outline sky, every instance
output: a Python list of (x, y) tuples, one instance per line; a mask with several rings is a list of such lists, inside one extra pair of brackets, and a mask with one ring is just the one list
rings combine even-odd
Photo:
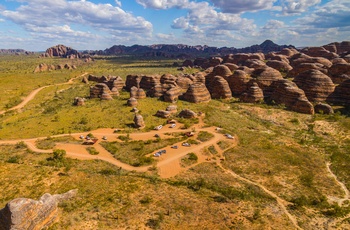
[(0, 0), (0, 49), (10, 49), (19, 48), (31, 51), (42, 51), (54, 45), (61, 44), (80, 50), (103, 50), (114, 45), (131, 45), (172, 44), (205, 45), (220, 47), (234, 47), (239, 48), (259, 44), (268, 39), (280, 45), (311, 46), (319, 46), (334, 42), (350, 40), (350, 0)]

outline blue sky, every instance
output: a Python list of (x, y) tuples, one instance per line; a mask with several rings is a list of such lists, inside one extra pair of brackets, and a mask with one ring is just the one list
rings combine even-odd
[(179, 44), (235, 47), (239, 48), (261, 43), (268, 38), (278, 44), (291, 44), (297, 46), (317, 46), (326, 44), (336, 41), (350, 40), (350, 0), (344, 0), (1, 0), (0, 5), (0, 48), (20, 48), (32, 51), (39, 51), (58, 44), (63, 44), (81, 50), (89, 49), (94, 50), (109, 48), (113, 45), (124, 45)]

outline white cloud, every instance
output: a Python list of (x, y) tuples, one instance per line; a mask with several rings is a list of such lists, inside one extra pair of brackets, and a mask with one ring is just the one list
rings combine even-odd
[(305, 12), (311, 7), (317, 5), (321, 3), (321, 0), (282, 0), (281, 3), (282, 7), (282, 11), (284, 15), (299, 14)]
[[(68, 32), (71, 36), (85, 36), (90, 34), (82, 31), (75, 31), (70, 27), (75, 24), (77, 28), (82, 26), (91, 30), (102, 31), (112, 34), (122, 34), (123, 31), (126, 34), (142, 34), (142, 37), (149, 36), (152, 32), (153, 28), (151, 23), (141, 17), (136, 17), (130, 13), (126, 12), (117, 6), (113, 6), (110, 4), (97, 4), (84, 0), (80, 1), (58, 0), (53, 1), (41, 0), (19, 0), (19, 2), (23, 2), (26, 4), (23, 4), (15, 10), (3, 10), (0, 14), (7, 19), (21, 26), (30, 32), (42, 33), (46, 33), (49, 31), (57, 36), (61, 33), (61, 36), (67, 35)], [(118, 0), (116, 4), (120, 3)], [(56, 31), (51, 30), (56, 29)]]
[(312, 14), (307, 17), (302, 18), (296, 21), (301, 24), (311, 25), (315, 27), (324, 28), (346, 27), (350, 27), (350, 1), (346, 0), (335, 0), (328, 3), (321, 7), (318, 7), (316, 11)]
[(188, 4), (188, 0), (136, 0), (136, 2), (146, 8), (161, 9), (167, 9), (175, 7), (181, 8), (181, 7), (186, 5)]
[(245, 1), (239, 0), (229, 0), (231, 1), (223, 0), (211, 0), (211, 1), (214, 5), (215, 6), (219, 8), (224, 12), (229, 13), (238, 13), (250, 11), (256, 11), (268, 9), (273, 9), (273, 5), (278, 0), (243, 0)]
[(190, 2), (184, 6), (188, 11), (187, 15), (183, 17), (178, 18), (173, 21), (172, 28), (177, 29), (184, 29), (184, 32), (189, 35), (193, 35), (205, 34), (209, 38), (213, 38), (220, 33), (228, 38), (233, 36), (232, 32), (243, 34), (247, 32), (251, 31), (256, 28), (252, 20), (245, 19), (236, 14), (232, 14), (219, 12), (212, 6), (207, 2)]
[(115, 0), (115, 2), (118, 7), (122, 7), (122, 5), (121, 1), (117, 0)]

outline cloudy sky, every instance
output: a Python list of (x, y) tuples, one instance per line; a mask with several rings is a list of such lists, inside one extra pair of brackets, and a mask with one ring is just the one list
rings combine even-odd
[(180, 44), (236, 47), (238, 48), (261, 43), (268, 38), (278, 44), (291, 44), (297, 46), (317, 46), (336, 41), (350, 40), (350, 0), (1, 0), (0, 5), (0, 48), (20, 48), (32, 51), (40, 51), (57, 44), (63, 44), (81, 50), (89, 49), (94, 50), (107, 48), (113, 45), (121, 45)]

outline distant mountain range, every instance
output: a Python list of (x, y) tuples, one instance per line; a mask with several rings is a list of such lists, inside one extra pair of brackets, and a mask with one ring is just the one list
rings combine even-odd
[[(80, 52), (84, 54), (97, 55), (129, 55), (141, 57), (153, 57), (176, 58), (183, 59), (197, 57), (207, 57), (217, 55), (222, 55), (238, 53), (254, 53), (258, 52), (267, 53), (274, 51), (280, 51), (285, 48), (296, 48), (291, 45), (279, 45), (270, 40), (267, 40), (259, 45), (255, 45), (248, 47), (243, 48), (225, 47), (217, 48), (219, 47), (213, 47), (202, 45), (193, 46), (181, 44), (165, 44), (143, 45), (135, 45), (129, 46), (119, 45), (115, 45), (111, 47), (104, 50), (92, 51), (90, 50)], [(30, 54), (34, 52), (29, 52), (22, 49), (0, 49), (0, 54)], [(56, 52), (49, 52), (47, 51), (55, 47), (54, 51), (58, 49), (55, 45), (54, 47), (49, 48), (46, 52), (49, 56), (57, 56), (53, 54)], [(77, 51), (69, 47), (65, 47), (72, 50), (77, 53)], [(59, 45), (64, 48), (64, 45)]]
[(248, 47), (243, 48), (225, 47), (218, 48), (218, 47), (203, 46), (201, 45), (193, 46), (181, 44), (156, 44), (147, 46), (141, 45), (126, 46), (122, 45), (115, 45), (102, 51), (85, 51), (84, 53), (94, 54), (99, 55), (130, 55), (148, 57), (155, 57), (178, 58), (189, 58), (197, 56), (202, 56), (222, 55), (236, 53), (253, 53), (257, 52), (268, 53), (274, 51), (280, 51), (285, 48), (296, 48), (291, 45), (279, 45), (270, 40), (267, 40), (259, 45), (255, 45)]
[(0, 54), (30, 54), (34, 52), (30, 52), (22, 49), (0, 49)]

